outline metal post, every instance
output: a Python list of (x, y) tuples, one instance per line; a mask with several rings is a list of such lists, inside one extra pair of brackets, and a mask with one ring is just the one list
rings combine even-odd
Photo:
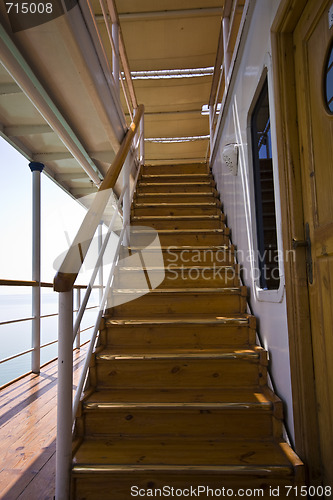
[[(102, 260), (100, 264), (98, 275), (99, 277), (98, 281), (99, 289), (99, 304), (101, 304), (103, 296), (103, 257)], [(103, 243), (103, 224), (101, 221), (98, 227), (98, 254), (100, 253)]]
[(32, 353), (31, 366), (32, 372), (37, 374), (40, 373), (40, 331), (41, 299), (40, 279), (41, 269), (41, 186), (40, 177), (45, 165), (38, 162), (30, 162), (29, 166), (32, 173), (33, 205), (33, 211), (32, 215), (33, 219), (33, 225), (32, 229), (33, 233), (32, 240), (32, 280), (37, 282), (39, 284), (32, 288), (32, 315), (34, 319), (32, 321)]
[(112, 71), (115, 84), (118, 95), (120, 91), (120, 84), (119, 80), (120, 76), (119, 71), (119, 27), (117, 23), (112, 23), (112, 37), (114, 44), (115, 49), (112, 54)]
[(145, 162), (145, 156), (144, 137), (144, 115), (143, 113), (140, 123), (140, 150), (139, 148), (140, 154), (140, 163), (142, 166)]
[(123, 225), (126, 226), (124, 237), (124, 245), (129, 247), (129, 235), (130, 213), (130, 207), (131, 203), (130, 194), (131, 189), (130, 188), (130, 180), (131, 160), (130, 153), (126, 159), (123, 168), (123, 187), (127, 184), (127, 188), (124, 194), (123, 201)]
[[(78, 288), (76, 290), (76, 304), (77, 314), (79, 314), (79, 312), (81, 304), (81, 290), (82, 289)], [(76, 349), (80, 349), (80, 345), (81, 341), (80, 336), (80, 326), (79, 328), (76, 336), (75, 345)]]
[(214, 130), (214, 116), (215, 104), (214, 101), (212, 105), (209, 105), (209, 121), (210, 139), (210, 145), (211, 151), (213, 150), (213, 146)]
[(223, 33), (223, 37), (224, 59), (224, 64), (225, 84), (225, 88), (227, 89), (229, 82), (229, 71), (231, 60), (231, 55), (228, 49), (229, 29), (229, 25), (230, 21), (229, 17), (225, 17), (222, 19)]
[(73, 290), (67, 292), (61, 292), (59, 295), (59, 322), (58, 345), (58, 383), (57, 406), (57, 427), (56, 450), (56, 489), (55, 500), (68, 500), (70, 497), (70, 477), (72, 454), (72, 402), (73, 380)]

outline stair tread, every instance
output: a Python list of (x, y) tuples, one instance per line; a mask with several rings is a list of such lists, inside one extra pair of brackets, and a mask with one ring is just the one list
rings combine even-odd
[(230, 406), (230, 408), (235, 408), (235, 406), (249, 406), (268, 409), (272, 408), (272, 397), (269, 397), (269, 393), (265, 395), (259, 388), (252, 391), (248, 389), (230, 389), (220, 390), (212, 389), (201, 391), (198, 389), (188, 389), (184, 390), (178, 389), (144, 389), (139, 391), (130, 389), (115, 390), (117, 389), (96, 391), (84, 401), (84, 407), (91, 405), (90, 409), (94, 409), (94, 404), (119, 405), (123, 407), (137, 405), (147, 405), (160, 406), (165, 405), (168, 407), (173, 404), (180, 405), (203, 405), (208, 408), (209, 405)]
[[(209, 187), (212, 185), (212, 180), (203, 180), (199, 181), (192, 181), (182, 182), (176, 183), (180, 186), (204, 186), (202, 185)], [(162, 182), (148, 182), (150, 183), (144, 182), (140, 182), (139, 186), (137, 187), (156, 186), (174, 186), (174, 183)], [(158, 174), (152, 174), (152, 176), (154, 176), (158, 177)], [(193, 175), (197, 175), (199, 174), (195, 174)], [(172, 174), (169, 175), (172, 176)]]
[(200, 359), (204, 360), (211, 359), (259, 359), (261, 349), (250, 348), (246, 347), (237, 349), (223, 348), (199, 348), (195, 349), (185, 348), (178, 348), (174, 349), (166, 348), (161, 348), (157, 351), (148, 350), (147, 347), (120, 347), (118, 346), (111, 349), (107, 348), (97, 354), (96, 355), (96, 359), (105, 361), (116, 360), (147, 360), (151, 359), (155, 360), (194, 359)]
[(141, 267), (137, 266), (122, 266), (120, 265), (116, 268), (121, 271), (142, 272), (142, 270), (157, 271), (161, 272), (162, 271), (175, 271), (180, 270), (187, 271), (196, 269), (201, 270), (213, 271), (217, 269), (223, 268), (225, 270), (234, 270), (236, 266), (225, 264), (216, 266), (212, 265), (207, 266), (203, 265), (194, 265), (190, 266), (182, 265), (174, 265), (170, 264), (166, 267), (159, 266), (145, 266)]
[(173, 324), (220, 324), (222, 325), (226, 324), (243, 325), (248, 326), (250, 320), (254, 320), (253, 316), (246, 314), (217, 316), (200, 314), (196, 314), (189, 318), (181, 315), (173, 314), (172, 319), (162, 316), (157, 319), (152, 317), (146, 318), (134, 319), (106, 317), (106, 325), (137, 325), (142, 324), (146, 325)]
[(136, 196), (141, 197), (151, 197), (155, 196), (168, 197), (189, 197), (187, 196), (203, 197), (207, 196), (212, 197), (216, 195), (213, 191), (205, 192), (192, 192), (188, 191), (190, 192), (179, 192), (181, 193), (175, 192), (171, 193), (159, 192), (148, 193), (144, 192), (144, 193), (140, 192), (136, 193)]
[(167, 438), (167, 439), (156, 437), (134, 438), (129, 439), (123, 438), (84, 440), (74, 458), (74, 466), (82, 464), (111, 465), (134, 465), (142, 467), (149, 466), (191, 466), (218, 467), (229, 466), (242, 468), (248, 466), (269, 468), (274, 466), (290, 468), (292, 473), (293, 465), (284, 452), (285, 442), (280, 443), (268, 440), (258, 440), (206, 439)]
[(190, 177), (211, 178), (212, 178), (211, 174), (209, 173), (171, 173), (163, 174), (156, 173), (152, 174), (142, 174), (142, 175), (141, 179), (152, 178), (160, 177), (163, 178), (174, 177), (179, 178)]
[(159, 229), (151, 228), (143, 226), (144, 229), (135, 229), (136, 226), (132, 226), (131, 232), (135, 234), (144, 234), (152, 232), (152, 233), (171, 234), (175, 234), (175, 236), (182, 234), (202, 234), (206, 233), (211, 234), (223, 234), (228, 231), (224, 228), (214, 228), (196, 229), (198, 228), (192, 229)]
[[(222, 288), (178, 288), (170, 289), (164, 288), (160, 289), (156, 288), (152, 290), (149, 290), (149, 294), (156, 294), (154, 295), (166, 294), (164, 295), (171, 294), (173, 295), (178, 294), (236, 294), (234, 295), (240, 294), (243, 296), (247, 295), (246, 287), (226, 287)], [(140, 289), (118, 288), (112, 289), (112, 293), (117, 294), (135, 294), (140, 295), (147, 292), (147, 289)]]
[(170, 252), (182, 251), (186, 250), (187, 251), (193, 251), (195, 252), (199, 250), (206, 251), (214, 252), (220, 251), (233, 253), (235, 248), (231, 245), (213, 245), (209, 246), (205, 245), (183, 245), (155, 246), (151, 245), (148, 249), (142, 246), (136, 246), (132, 246), (126, 247), (129, 251), (141, 250), (144, 248), (149, 251), (153, 250), (155, 251), (166, 250)]
[(170, 216), (160, 215), (155, 216), (151, 215), (145, 216), (134, 216), (132, 217), (132, 221), (141, 220), (141, 219), (146, 220), (152, 220), (156, 221), (163, 220), (171, 221), (176, 220), (186, 220), (184, 221), (192, 220), (196, 220), (200, 221), (205, 220), (222, 220), (223, 218), (223, 214), (213, 214), (211, 215), (174, 215)]
[(216, 206), (220, 203), (218, 199), (217, 198), (213, 201), (193, 202), (159, 202), (153, 202), (153, 201), (145, 203), (141, 202), (137, 203), (136, 201), (134, 204), (134, 210), (135, 208), (144, 207), (153, 207), (157, 206), (170, 207), (191, 207), (212, 206)]

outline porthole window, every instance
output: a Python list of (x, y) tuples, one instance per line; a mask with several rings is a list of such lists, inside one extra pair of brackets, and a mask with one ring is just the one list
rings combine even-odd
[(333, 44), (332, 42), (331, 47), (328, 55), (325, 76), (325, 98), (327, 107), (329, 111), (329, 112), (333, 114)]

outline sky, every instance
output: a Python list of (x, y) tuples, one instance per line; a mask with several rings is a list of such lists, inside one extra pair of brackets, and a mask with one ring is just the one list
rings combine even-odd
[[(1, 181), (0, 214), (1, 241), (0, 248), (0, 279), (31, 280), (32, 266), (32, 174), (27, 160), (2, 138), (0, 136), (0, 177)], [(84, 208), (69, 196), (43, 173), (41, 177), (42, 235), (41, 281), (52, 282), (56, 271), (53, 266), (55, 259), (68, 248), (68, 238), (72, 239), (84, 216), (85, 212)]]

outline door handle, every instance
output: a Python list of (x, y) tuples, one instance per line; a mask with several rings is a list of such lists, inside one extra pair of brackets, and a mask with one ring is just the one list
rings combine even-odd
[(303, 240), (299, 240), (295, 238), (292, 239), (292, 247), (293, 249), (297, 249), (298, 247), (302, 247), (306, 248), (306, 263), (308, 279), (309, 283), (312, 284), (313, 282), (313, 266), (311, 248), (310, 232), (308, 223), (306, 223), (305, 226), (305, 239)]

